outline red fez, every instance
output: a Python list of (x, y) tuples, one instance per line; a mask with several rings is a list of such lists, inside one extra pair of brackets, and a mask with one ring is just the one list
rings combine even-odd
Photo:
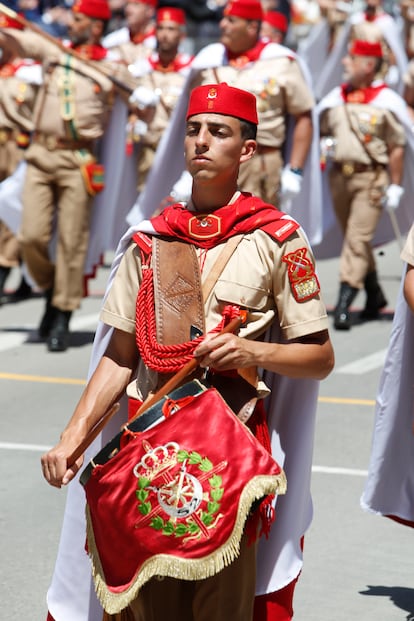
[(111, 16), (111, 11), (107, 0), (76, 0), (72, 7), (72, 11), (76, 13), (81, 13), (93, 19), (105, 20), (109, 20)]
[(2, 13), (0, 13), (0, 28), (12, 28), (20, 30), (24, 30), (24, 26), (19, 22), (11, 17), (8, 16)]
[(260, 0), (230, 0), (226, 6), (224, 10), (224, 15), (229, 16), (234, 16), (242, 18), (248, 20), (257, 20), (261, 21), (263, 19), (264, 15), (263, 9)]
[(288, 29), (288, 21), (285, 15), (279, 12), (270, 11), (264, 14), (263, 21), (268, 23), (274, 28), (280, 31), (285, 34)]
[(204, 85), (194, 88), (191, 93), (186, 117), (187, 119), (191, 116), (204, 113), (213, 113), (231, 116), (244, 120), (257, 125), (258, 121), (255, 96), (250, 92), (229, 86), (226, 82), (223, 83)]
[(350, 47), (349, 54), (354, 55), (364, 56), (368, 56), (382, 58), (383, 54), (381, 45), (377, 42), (374, 43), (362, 40), (354, 40)]
[(159, 0), (127, 0), (127, 3), (134, 3), (145, 4), (150, 6), (154, 8), (156, 8), (158, 1)]
[(182, 25), (186, 25), (186, 18), (185, 13), (182, 9), (169, 7), (164, 7), (159, 9), (158, 10), (156, 16), (156, 22), (159, 23), (166, 21), (173, 22)]

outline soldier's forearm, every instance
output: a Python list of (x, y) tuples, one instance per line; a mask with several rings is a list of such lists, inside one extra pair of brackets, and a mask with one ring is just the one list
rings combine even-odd
[(293, 133), (292, 147), (289, 160), (289, 163), (292, 168), (303, 168), (306, 162), (307, 156), (311, 145), (313, 132), (311, 114), (310, 112), (296, 117), (295, 127)]

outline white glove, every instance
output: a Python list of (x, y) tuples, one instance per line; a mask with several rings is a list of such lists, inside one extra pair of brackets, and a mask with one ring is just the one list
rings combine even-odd
[(404, 188), (396, 184), (390, 184), (387, 189), (385, 193), (384, 202), (384, 206), (386, 210), (390, 212), (396, 210), (399, 206), (402, 197), (404, 193)]
[(182, 173), (179, 179), (175, 183), (169, 195), (174, 199), (175, 202), (188, 202), (191, 196), (193, 179), (190, 173), (186, 170), (182, 172)]
[(132, 123), (128, 123), (126, 127), (127, 135), (131, 136), (138, 140), (142, 137), (146, 135), (148, 131), (148, 125), (143, 120), (137, 119)]
[(286, 200), (287, 199), (291, 199), (297, 196), (300, 192), (302, 184), (302, 175), (292, 171), (290, 167), (286, 166), (283, 170), (281, 176), (281, 198)]
[(350, 14), (353, 10), (352, 2), (346, 2), (340, 0), (336, 2), (335, 8), (340, 11), (344, 13)]
[(135, 88), (132, 94), (130, 95), (129, 100), (130, 103), (138, 107), (138, 109), (143, 110), (148, 107), (155, 107), (159, 102), (159, 95), (155, 92), (143, 86), (138, 86), (140, 87)]

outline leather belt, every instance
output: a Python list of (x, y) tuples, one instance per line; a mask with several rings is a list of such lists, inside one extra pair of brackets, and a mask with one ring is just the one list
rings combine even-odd
[(269, 153), (273, 153), (281, 150), (277, 147), (268, 146), (264, 145), (257, 144), (256, 151), (256, 153), (260, 155)]
[(386, 164), (374, 163), (376, 164), (366, 164), (349, 161), (346, 162), (333, 162), (333, 168), (338, 171), (342, 173), (346, 177), (352, 176), (352, 174), (370, 171), (377, 171), (386, 169)]
[(36, 132), (33, 139), (33, 142), (40, 144), (48, 149), (48, 150), (53, 151), (58, 149), (77, 150), (83, 149), (92, 150), (93, 145), (93, 141), (89, 140), (76, 140), (68, 138), (65, 138), (39, 132)]

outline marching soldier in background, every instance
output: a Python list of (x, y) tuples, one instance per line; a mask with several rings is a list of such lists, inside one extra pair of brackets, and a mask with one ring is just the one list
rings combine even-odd
[[(0, 60), (0, 182), (12, 175), (22, 158), (30, 140), (30, 133), (33, 129), (32, 120), (32, 112), (34, 100), (41, 78), (41, 73), (38, 65), (29, 59), (16, 58), (10, 50), (4, 50)], [(15, 301), (27, 298), (31, 293), (31, 289), (22, 272), (20, 286), (10, 295), (5, 295), (4, 286), (12, 268), (21, 265), (21, 254), (20, 247), (17, 237), (4, 222), (0, 222), (0, 304), (9, 301)], [(0, 28), (22, 28), (18, 22), (0, 14)]]
[[(23, 212), (20, 236), (24, 261), (36, 283), (46, 293), (46, 307), (39, 329), (39, 337), (46, 338), (49, 351), (55, 352), (67, 350), (69, 342), (69, 321), (72, 313), (79, 305), (84, 293), (84, 265), (88, 248), (91, 212), (94, 195), (103, 188), (103, 172), (94, 155), (96, 141), (102, 136), (113, 102), (114, 84), (99, 67), (107, 53), (100, 40), (110, 13), (107, 0), (78, 0), (72, 9), (73, 19), (69, 32), (73, 50), (85, 58), (85, 62), (64, 51), (61, 46), (34, 32), (3, 31), (1, 39), (2, 47), (14, 46), (21, 50), (21, 54), (42, 61), (44, 69), (43, 84), (38, 93), (34, 107), (33, 118), (35, 130), (32, 143), (26, 153), (27, 169), (23, 194)], [(49, 246), (55, 226), (56, 232), (55, 258), (51, 258)]]
[(136, 79), (141, 88), (137, 88), (134, 96), (129, 100), (136, 104), (138, 110), (129, 118), (130, 140), (139, 142), (138, 173), (138, 193), (142, 191), (149, 171), (154, 160), (156, 148), (170, 120), (171, 115), (182, 91), (186, 77), (189, 72), (193, 57), (185, 53), (179, 53), (179, 44), (185, 36), (186, 17), (184, 11), (177, 8), (165, 7), (158, 10), (156, 16), (156, 50), (150, 54), (147, 58), (138, 60), (133, 64), (129, 66), (129, 70)]
[(287, 17), (282, 13), (275, 11), (271, 11), (264, 13), (264, 14), (261, 26), (260, 36), (263, 38), (278, 44), (283, 44), (288, 30), (289, 25)]
[[(287, 198), (297, 196), (301, 190), (303, 171), (312, 140), (312, 122), (311, 111), (314, 105), (313, 96), (293, 52), (289, 49), (267, 40), (260, 39), (260, 28), (264, 15), (259, 1), (250, 0), (233, 0), (226, 5), (221, 23), (221, 43), (208, 46), (197, 55), (197, 67), (205, 61), (206, 66), (193, 81), (193, 85), (224, 82), (254, 93), (257, 99), (259, 118), (257, 153), (249, 162), (241, 166), (239, 181), (241, 187), (259, 196), (267, 202), (276, 205), (280, 194)], [(288, 130), (286, 120), (288, 114), (293, 123), (292, 138), (289, 153), (286, 148)]]
[(112, 49), (117, 55), (119, 60), (123, 61), (127, 65), (135, 61), (138, 53), (145, 55), (150, 51), (154, 49), (156, 42), (155, 38), (154, 19), (157, 0), (127, 0), (124, 11), (127, 25), (109, 34), (102, 41), (104, 47)]
[(327, 95), (318, 106), (321, 116), (320, 126), (322, 145), (332, 161), (329, 170), (329, 180), (333, 207), (344, 236), (340, 262), (340, 292), (334, 315), (334, 325), (337, 330), (348, 330), (352, 327), (349, 308), (360, 289), (364, 288), (367, 294), (365, 307), (361, 314), (363, 319), (374, 319), (387, 302), (377, 279), (375, 260), (371, 247), (371, 243), (384, 207), (391, 212), (398, 208), (404, 190), (402, 186), (405, 145), (405, 130), (399, 118), (405, 107), (403, 99), (383, 83), (373, 82), (382, 61), (382, 49), (380, 44), (356, 40), (344, 60), (347, 82)]

